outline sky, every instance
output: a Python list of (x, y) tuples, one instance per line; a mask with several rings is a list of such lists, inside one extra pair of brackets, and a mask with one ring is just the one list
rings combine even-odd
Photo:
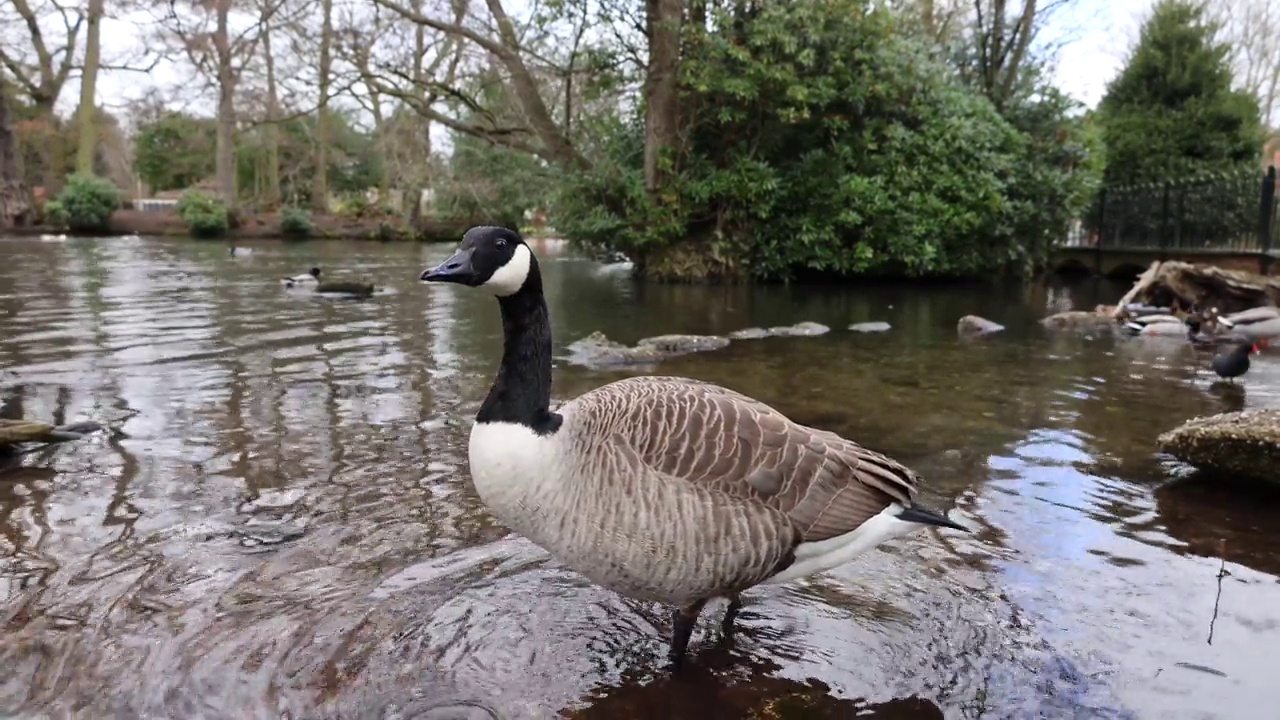
[[(1043, 40), (1065, 45), (1061, 48), (1056, 69), (1056, 79), (1059, 87), (1089, 107), (1095, 106), (1105, 92), (1106, 85), (1118, 72), (1132, 43), (1136, 39), (1142, 18), (1155, 0), (1073, 0), (1068, 6), (1058, 11), (1045, 29)], [(149, 86), (176, 86), (188, 76), (187, 72), (170, 63), (154, 68), (150, 76), (132, 72), (105, 71), (99, 79), (98, 103), (114, 109), (144, 94)], [(138, 48), (143, 39), (136, 24), (109, 19), (103, 26), (104, 57), (118, 57)], [(59, 104), (69, 113), (78, 102), (79, 82), (74, 80), (68, 82)]]

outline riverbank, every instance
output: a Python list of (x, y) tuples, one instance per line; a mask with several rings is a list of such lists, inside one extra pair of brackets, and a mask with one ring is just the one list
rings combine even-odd
[[(463, 220), (421, 220), (411, 226), (396, 216), (357, 217), (332, 215), (313, 215), (311, 239), (334, 239), (437, 242), (456, 241), (473, 223)], [(112, 214), (108, 229), (99, 235), (133, 235), (178, 237), (190, 235), (187, 225), (176, 213), (121, 209)], [(236, 226), (225, 235), (225, 239), (242, 240), (295, 239), (282, 231), (278, 212), (242, 214)], [(4, 233), (19, 236), (72, 235), (64, 229), (46, 225), (6, 229)], [(75, 233), (75, 235), (95, 235), (95, 233)]]

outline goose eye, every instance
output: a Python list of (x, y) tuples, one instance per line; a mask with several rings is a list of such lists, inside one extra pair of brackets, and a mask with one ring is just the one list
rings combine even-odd
[(506, 247), (507, 243), (507, 240), (503, 238), (499, 238), (497, 241), (497, 246), (500, 247)]

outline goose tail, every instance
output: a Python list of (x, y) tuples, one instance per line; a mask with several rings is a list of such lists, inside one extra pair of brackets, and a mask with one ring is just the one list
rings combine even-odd
[(971, 533), (970, 529), (951, 520), (943, 514), (919, 505), (913, 505), (904, 509), (896, 515), (897, 519), (902, 521), (949, 528)]

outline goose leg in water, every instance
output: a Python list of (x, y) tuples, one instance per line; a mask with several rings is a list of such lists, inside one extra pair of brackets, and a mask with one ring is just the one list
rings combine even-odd
[(721, 623), (722, 635), (724, 639), (729, 639), (733, 636), (735, 629), (735, 621), (738, 613), (742, 606), (742, 603), (739, 595), (735, 594), (729, 597), (729, 603)]
[(674, 667), (680, 667), (687, 648), (688, 643), (700, 613), (706, 602), (705, 600), (700, 600), (687, 607), (678, 609), (673, 612), (672, 620), (673, 626), (669, 657)]

